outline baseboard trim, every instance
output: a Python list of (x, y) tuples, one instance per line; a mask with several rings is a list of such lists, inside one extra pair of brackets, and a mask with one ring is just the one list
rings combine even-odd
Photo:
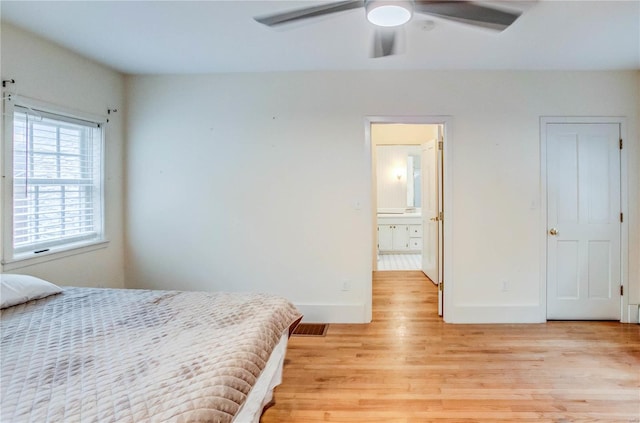
[(623, 322), (626, 323), (636, 324), (640, 324), (640, 305), (636, 304), (629, 304), (626, 319), (623, 319)]
[(296, 306), (304, 316), (302, 321), (306, 323), (369, 323), (370, 321), (366, 315), (366, 307), (364, 303), (334, 304), (302, 303), (295, 303)]
[[(546, 319), (540, 306), (474, 306), (466, 305), (464, 306), (454, 306), (449, 316), (453, 317), (446, 323), (463, 324), (503, 324), (544, 323)], [(362, 303), (340, 304), (325, 304), (295, 303), (296, 306), (304, 316), (302, 320), (306, 323), (370, 323), (370, 318), (367, 317), (366, 306)], [(627, 319), (622, 319), (630, 323), (638, 323), (638, 305), (633, 304), (628, 307)]]
[(464, 306), (454, 306), (448, 316), (453, 317), (446, 323), (469, 324), (514, 323), (542, 323), (546, 321), (546, 318), (542, 318), (542, 314), (541, 307), (536, 305), (508, 306), (475, 306), (468, 305)]

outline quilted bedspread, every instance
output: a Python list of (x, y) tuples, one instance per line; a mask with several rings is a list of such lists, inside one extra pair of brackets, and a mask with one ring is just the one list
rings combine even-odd
[(0, 330), (1, 342), (0, 348), (1, 422), (230, 422), (240, 408), (281, 336), (301, 314), (285, 299), (266, 295), (165, 291), (68, 288), (60, 294), (1, 310)]

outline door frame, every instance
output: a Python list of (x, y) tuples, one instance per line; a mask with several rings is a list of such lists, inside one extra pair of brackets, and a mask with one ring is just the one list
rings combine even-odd
[[(372, 165), (375, 156), (374, 147), (371, 137), (371, 124), (418, 124), (443, 125), (443, 155), (442, 159), (443, 171), (443, 202), (442, 206), (443, 214), (443, 263), (442, 267), (444, 286), (444, 311), (443, 318), (445, 322), (454, 321), (453, 294), (454, 279), (452, 270), (454, 261), (452, 227), (453, 229), (453, 197), (452, 193), (453, 183), (453, 117), (441, 115), (421, 116), (365, 116), (365, 145), (368, 151), (371, 186), (371, 224), (372, 237), (371, 250), (372, 269), (376, 270), (376, 237), (375, 228), (377, 220), (377, 212), (376, 207), (377, 201), (375, 170)], [(371, 285), (367, 294), (370, 299), (372, 296), (372, 286)]]
[[(566, 116), (541, 116), (540, 121), (540, 221), (540, 298), (540, 321), (547, 321), (547, 230), (548, 226), (547, 213), (547, 141), (546, 128), (548, 124), (618, 124), (620, 128), (620, 137), (625, 141), (627, 130), (625, 117), (596, 117), (580, 116), (576, 117)], [(629, 230), (628, 223), (629, 219), (628, 204), (628, 148), (624, 147), (620, 151), (620, 167), (621, 211), (625, 217), (621, 225), (621, 240), (620, 251), (621, 261), (620, 265), (621, 283), (624, 291), (620, 303), (620, 322), (629, 322), (629, 313), (627, 313), (629, 301), (628, 274), (629, 259), (628, 255), (629, 245)]]

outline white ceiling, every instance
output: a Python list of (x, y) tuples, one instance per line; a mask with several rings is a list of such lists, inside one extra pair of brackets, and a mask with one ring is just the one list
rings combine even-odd
[[(582, 69), (587, 70), (640, 69), (640, 0), (618, 1), (568, 1), (510, 2), (511, 6), (526, 11), (511, 27), (500, 33), (417, 14), (405, 27), (405, 54), (375, 59), (369, 57), (373, 28), (366, 20), (363, 9), (352, 10), (285, 29), (272, 30), (255, 22), (253, 17), (320, 3), (316, 1), (72, 1), (4, 1), (0, 3), (2, 20), (35, 33), (124, 73), (143, 74), (235, 72), (305, 70), (418, 69)], [(428, 19), (436, 24), (430, 31), (422, 29)]]

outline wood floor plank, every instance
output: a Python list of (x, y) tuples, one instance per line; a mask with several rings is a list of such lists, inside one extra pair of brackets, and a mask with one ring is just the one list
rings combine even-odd
[(373, 286), (373, 322), (366, 325), (331, 325), (325, 337), (317, 338), (291, 337), (285, 363), (283, 382), (275, 391), (276, 404), (264, 413), (262, 423), (289, 422), (396, 422), (400, 423), (427, 422), (555, 422), (640, 422), (640, 326), (608, 322), (550, 322), (543, 324), (509, 325), (445, 325), (437, 315), (437, 289), (421, 272), (403, 272), (375, 272)]

